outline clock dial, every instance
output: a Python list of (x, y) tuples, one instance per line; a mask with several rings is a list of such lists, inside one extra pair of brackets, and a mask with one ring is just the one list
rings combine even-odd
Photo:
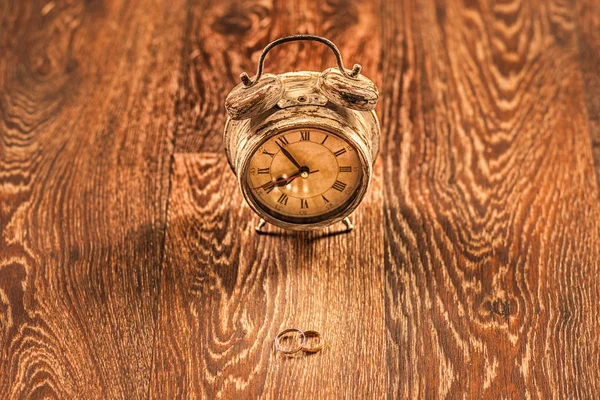
[(335, 134), (316, 128), (298, 128), (280, 133), (268, 139), (252, 155), (248, 165), (247, 181), (251, 193), (258, 204), (267, 212), (282, 220), (301, 223), (311, 223), (325, 219), (338, 212), (351, 201), (359, 188), (363, 177), (361, 161), (353, 145)]

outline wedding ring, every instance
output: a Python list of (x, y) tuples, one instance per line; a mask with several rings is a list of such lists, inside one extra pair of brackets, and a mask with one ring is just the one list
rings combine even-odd
[[(274, 340), (274, 345), (276, 350), (284, 354), (293, 354), (304, 349), (304, 345), (306, 342), (306, 337), (305, 332), (299, 329), (295, 328), (288, 328), (278, 333)], [(292, 349), (285, 349), (281, 347), (280, 339), (287, 334), (292, 332), (296, 332), (300, 334), (300, 339), (297, 347), (295, 347)]]
[(321, 350), (324, 346), (324, 342), (323, 338), (319, 332), (317, 331), (311, 330), (307, 330), (309, 331), (304, 331), (305, 337), (305, 338), (312, 337), (318, 337), (319, 339), (318, 343), (312, 347), (302, 346), (302, 350), (307, 353), (315, 353)]

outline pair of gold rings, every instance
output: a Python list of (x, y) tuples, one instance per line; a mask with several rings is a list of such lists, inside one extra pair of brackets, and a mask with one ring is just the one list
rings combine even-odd
[[(287, 355), (291, 355), (301, 351), (308, 353), (315, 353), (321, 350), (324, 346), (324, 339), (318, 331), (310, 330), (305, 331), (295, 328), (289, 328), (278, 333), (274, 340), (274, 346), (277, 351)], [(298, 337), (296, 345), (290, 347), (282, 345), (281, 340), (294, 334), (298, 334)], [(317, 343), (311, 346), (307, 346), (307, 338), (311, 337), (319, 339)]]

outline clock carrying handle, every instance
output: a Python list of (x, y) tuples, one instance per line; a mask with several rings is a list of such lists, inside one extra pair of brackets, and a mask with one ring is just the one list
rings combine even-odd
[(352, 70), (348, 72), (344, 67), (341, 54), (340, 52), (333, 42), (325, 38), (314, 35), (303, 34), (299, 35), (294, 35), (280, 38), (267, 45), (263, 50), (259, 58), (257, 71), (255, 79), (251, 80), (247, 73), (243, 71), (240, 75), (240, 78), (247, 89), (257, 83), (261, 77), (263, 72), (264, 61), (268, 52), (275, 47), (288, 42), (299, 41), (314, 41), (322, 43), (328, 46), (333, 52), (336, 58), (337, 65), (342, 75), (353, 80), (359, 75), (362, 68), (360, 64), (354, 64)]

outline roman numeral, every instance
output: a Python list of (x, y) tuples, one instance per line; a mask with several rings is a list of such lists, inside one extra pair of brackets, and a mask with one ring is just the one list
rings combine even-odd
[(277, 202), (283, 205), (287, 205), (288, 199), (289, 199), (287, 195), (284, 193), (283, 192), (277, 201)]
[(339, 168), (339, 172), (352, 172), (352, 167), (350, 166), (340, 166)]
[(273, 156), (276, 154), (272, 153), (269, 152), (265, 149), (264, 148), (262, 154), (265, 154), (271, 157), (275, 157)]
[(323, 194), (322, 197), (325, 203), (329, 203), (330, 202)]
[(258, 174), (269, 174), (269, 168), (259, 168), (258, 170)]
[(300, 131), (301, 139), (302, 140), (306, 140), (310, 141), (310, 131)]
[(328, 135), (327, 134), (321, 143), (323, 145), (328, 138), (330, 136)]
[(341, 192), (345, 189), (347, 185), (344, 183), (338, 180), (336, 180), (332, 187), (332, 188)]
[(335, 152), (334, 151), (334, 155), (337, 157), (345, 153), (346, 153), (347, 150), (344, 148), (343, 148), (339, 150)]
[(305, 209), (309, 208), (308, 204), (307, 199), (300, 199), (301, 203), (301, 209)]
[(285, 146), (288, 144), (289, 144), (289, 142), (286, 137), (282, 135), (276, 140), (280, 142), (280, 145)]

